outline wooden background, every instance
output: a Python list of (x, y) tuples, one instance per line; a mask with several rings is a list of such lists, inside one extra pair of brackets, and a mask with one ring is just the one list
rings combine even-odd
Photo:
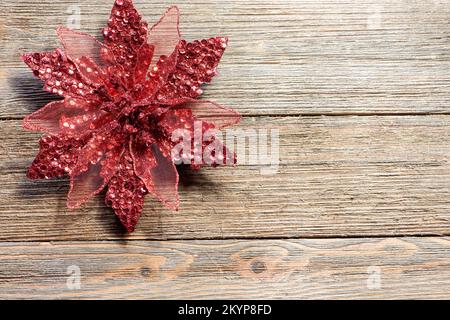
[[(70, 211), (65, 208), (67, 180), (28, 182), (24, 174), (37, 151), (38, 135), (21, 130), (21, 118), (55, 98), (41, 91), (42, 85), (19, 60), (20, 53), (57, 47), (55, 27), (66, 24), (74, 5), (81, 9), (81, 30), (98, 36), (108, 17), (113, 1), (67, 0), (1, 1), (0, 10), (0, 298), (390, 298), (450, 298), (450, 1), (380, 0), (212, 0), (177, 0), (182, 13), (182, 34), (189, 40), (218, 35), (230, 36), (230, 46), (220, 65), (221, 75), (206, 89), (206, 97), (234, 108), (244, 115), (241, 128), (279, 129), (281, 166), (277, 175), (260, 175), (260, 166), (245, 165), (235, 168), (206, 169), (198, 173), (183, 173), (181, 185), (181, 210), (176, 213), (167, 211), (149, 197), (137, 231), (131, 235), (124, 234), (111, 210), (104, 207), (102, 197), (97, 197), (81, 210)], [(136, 6), (151, 24), (171, 2), (158, 0), (139, 0)], [(67, 285), (69, 266), (79, 266), (81, 273), (81, 289), (72, 291)]]

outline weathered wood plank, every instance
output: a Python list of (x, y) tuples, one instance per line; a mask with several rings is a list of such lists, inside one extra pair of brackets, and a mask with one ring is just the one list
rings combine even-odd
[[(230, 0), (226, 1), (178, 0), (183, 16), (183, 34), (189, 39), (223, 34), (231, 37), (231, 45), (220, 67), (222, 76), (206, 89), (206, 96), (233, 107), (246, 115), (257, 115), (379, 113), (448, 113), (450, 102), (450, 42), (448, 36), (450, 32), (450, 7), (447, 0), (409, 1), (373, 0), (351, 0), (341, 1), (329, 0), (279, 1), (257, 0), (246, 1)], [(52, 99), (41, 91), (41, 85), (19, 60), (19, 52), (48, 49), (56, 46), (55, 26), (66, 24), (72, 13), (71, 6), (77, 6), (81, 11), (80, 29), (98, 36), (108, 16), (112, 0), (20, 1), (4, 2), (0, 3), (0, 118), (21, 117)], [(148, 21), (156, 21), (158, 16), (172, 1), (142, 1), (136, 4)]]
[[(450, 238), (389, 238), (385, 239), (296, 240), (218, 241), (145, 242), (115, 243), (111, 242), (39, 243), (0, 243), (0, 298), (38, 298), (45, 299), (62, 298), (179, 299), (268, 299), (323, 299), (327, 298), (340, 299), (356, 298), (375, 299), (406, 299), (419, 298), (450, 299)], [(73, 289), (75, 273), (80, 270), (80, 289)]]
[[(178, 239), (284, 237), (380, 236), (395, 235), (450, 235), (450, 167), (448, 146), (450, 142), (450, 116), (388, 116), (384, 117), (267, 117), (245, 118), (241, 127), (248, 129), (280, 129), (280, 151), (281, 163), (278, 174), (270, 176), (260, 174), (261, 166), (247, 165), (230, 168), (206, 169), (197, 173), (186, 172), (182, 175), (181, 192), (182, 205), (179, 212), (169, 212), (148, 198), (138, 229), (129, 239)], [(121, 239), (123, 235), (112, 211), (105, 207), (100, 197), (90, 202), (84, 209), (71, 211), (64, 208), (68, 181), (27, 181), (25, 176), (26, 168), (37, 150), (37, 135), (22, 131), (19, 121), (2, 121), (0, 129), (1, 144), (0, 161), (0, 224), (2, 228), (0, 240), (22, 241), (29, 240), (66, 240)]]

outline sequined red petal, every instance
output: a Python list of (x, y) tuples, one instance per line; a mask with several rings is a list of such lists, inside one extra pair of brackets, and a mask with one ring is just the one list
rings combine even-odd
[(137, 54), (137, 61), (134, 74), (134, 84), (143, 84), (145, 81), (147, 77), (148, 70), (152, 60), (154, 51), (154, 45), (144, 44), (139, 50)]
[(158, 91), (167, 83), (167, 80), (174, 71), (175, 70), (178, 57), (178, 53), (175, 51), (169, 56), (161, 56), (155, 66), (151, 68), (146, 81), (145, 80), (143, 91), (144, 97), (144, 103), (158, 103), (162, 96), (158, 95)]
[(138, 50), (147, 42), (148, 26), (146, 22), (142, 20), (140, 15), (135, 8), (133, 2), (130, 0), (116, 0), (112, 10), (108, 21), (108, 25), (103, 31), (104, 43), (111, 49), (117, 64), (123, 65), (127, 73), (127, 77), (131, 77), (131, 71), (134, 70), (136, 62)]
[(121, 222), (128, 232), (133, 232), (140, 218), (143, 207), (145, 195), (147, 194), (147, 190), (142, 180), (135, 175), (133, 167), (133, 160), (128, 151), (125, 151), (120, 162), (119, 169), (109, 182), (105, 200), (106, 205), (113, 208)]
[[(184, 149), (182, 153), (172, 154), (174, 161), (181, 162), (185, 164), (190, 164), (192, 169), (198, 170), (202, 166), (206, 165), (215, 167), (221, 165), (233, 165), (237, 163), (236, 154), (228, 149), (216, 136), (218, 128), (213, 123), (195, 117), (192, 109), (180, 107), (168, 110), (158, 124), (166, 131), (166, 137), (173, 137), (176, 130), (186, 130), (188, 133), (188, 138), (191, 139), (190, 144), (190, 154), (186, 154)], [(165, 141), (158, 141), (159, 145), (166, 149), (175, 151), (175, 145), (180, 142), (177, 140), (168, 139)], [(218, 150), (220, 154), (205, 152), (206, 148)], [(204, 139), (208, 134), (211, 135), (210, 139)], [(200, 137), (199, 142), (196, 138)]]
[(47, 179), (61, 177), (71, 172), (76, 164), (78, 156), (78, 153), (85, 144), (89, 136), (79, 137), (72, 137), (48, 135), (40, 139), (40, 150), (29, 169), (27, 176), (31, 179)]
[(63, 96), (75, 96), (94, 99), (93, 90), (94, 88), (87, 84), (85, 82), (79, 74), (74, 63), (68, 60), (64, 54), (59, 48), (52, 52), (34, 53), (26, 54), (22, 56), (23, 61), (33, 70), (33, 74), (45, 82), (44, 88), (46, 91)]

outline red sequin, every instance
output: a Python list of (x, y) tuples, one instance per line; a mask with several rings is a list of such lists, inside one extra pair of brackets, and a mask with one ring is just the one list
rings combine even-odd
[[(238, 113), (209, 101), (196, 100), (202, 93), (202, 85), (210, 81), (217, 74), (216, 69), (228, 43), (226, 38), (220, 37), (190, 42), (181, 39), (179, 28), (179, 12), (177, 7), (170, 7), (162, 17), (150, 30), (135, 8), (131, 0), (116, 0), (107, 27), (103, 30), (104, 44), (89, 35), (64, 28), (57, 28), (63, 48), (50, 52), (24, 54), (22, 59), (44, 83), (44, 90), (63, 96), (64, 100), (53, 102), (24, 119), (24, 128), (47, 133), (40, 141), (40, 151), (29, 169), (28, 176), (32, 179), (47, 179), (69, 175), (71, 188), (68, 197), (68, 207), (77, 208), (107, 186), (106, 204), (114, 209), (121, 222), (129, 232), (133, 231), (141, 214), (145, 196), (148, 192), (170, 209), (177, 210), (179, 205), (178, 186), (178, 173), (174, 164), (182, 158), (194, 169), (198, 169), (203, 165), (216, 165), (236, 162), (235, 155), (213, 137), (201, 142), (193, 141), (191, 146), (195, 153), (172, 155), (177, 142), (171, 140), (176, 129), (185, 129), (191, 136), (202, 135), (212, 129), (220, 129), (238, 122), (240, 118)], [(208, 157), (197, 159), (213, 142), (217, 144), (221, 154), (209, 153)], [(197, 121), (201, 121), (201, 127), (196, 127)]]
[(109, 182), (108, 186), (108, 190), (105, 198), (105, 202), (108, 206), (113, 208), (121, 222), (124, 225), (128, 232), (133, 232), (136, 225), (140, 217), (143, 208), (144, 198), (147, 193), (147, 190), (142, 180), (134, 174), (133, 160), (127, 150), (126, 153), (122, 156), (119, 169)]
[(23, 55), (22, 59), (33, 71), (35, 75), (45, 82), (44, 89), (49, 92), (63, 96), (78, 96), (87, 98), (91, 94), (93, 93), (93, 88), (85, 83), (78, 72), (77, 72), (75, 64), (69, 60), (60, 49), (56, 49), (54, 52), (32, 53)]

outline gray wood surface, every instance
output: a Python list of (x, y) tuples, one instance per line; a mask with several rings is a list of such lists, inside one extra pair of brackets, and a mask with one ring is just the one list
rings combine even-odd
[[(56, 98), (41, 91), (42, 85), (20, 61), (20, 53), (52, 49), (57, 46), (55, 27), (66, 24), (74, 5), (81, 10), (81, 30), (99, 37), (112, 5), (112, 0), (18, 1), (0, 2), (0, 225), (0, 298), (337, 298), (450, 298), (450, 160), (450, 1), (330, 0), (274, 0), (270, 1), (204, 0), (177, 0), (182, 13), (182, 33), (188, 40), (224, 34), (230, 37), (230, 44), (220, 66), (221, 75), (207, 87), (205, 97), (232, 107), (243, 114), (242, 129), (278, 129), (280, 134), (280, 165), (278, 175), (261, 175), (262, 164), (244, 164), (234, 168), (206, 169), (200, 172), (182, 172), (180, 212), (168, 212), (149, 197), (137, 231), (131, 235), (124, 234), (111, 210), (104, 206), (100, 196), (80, 210), (66, 210), (67, 181), (26, 181), (25, 172), (37, 151), (39, 135), (21, 130), (21, 118)], [(154, 22), (172, 1), (139, 0), (136, 6), (150, 23)], [(81, 272), (81, 289), (72, 291), (67, 286), (69, 266), (78, 266)]]
[[(106, 242), (4, 243), (0, 245), (0, 261), (2, 268), (1, 295), (5, 298), (118, 298), (223, 299), (227, 298), (304, 299), (328, 298), (339, 299), (360, 298), (375, 299), (450, 298), (450, 257), (450, 238), (389, 238), (385, 239), (362, 239), (258, 240), (150, 242)], [(68, 276), (75, 269), (81, 277), (80, 289), (74, 289), (74, 284)]]
[[(278, 0), (274, 1), (262, 0), (207, 0), (176, 0), (182, 12), (181, 32), (188, 40), (222, 34), (230, 37), (230, 45), (220, 67), (221, 74), (206, 91), (206, 95), (232, 107), (246, 115), (264, 114), (269, 115), (376, 113), (449, 113), (450, 91), (448, 84), (450, 69), (450, 52), (448, 44), (450, 7), (448, 0), (422, 1), (360, 0)], [(47, 101), (49, 96), (40, 91), (40, 85), (24, 67), (18, 53), (54, 48), (58, 45), (54, 29), (59, 25), (65, 25), (70, 15), (67, 11), (70, 6), (78, 6), (81, 11), (80, 29), (98, 37), (108, 17), (112, 0), (19, 1), (2, 2), (0, 30), (4, 44), (0, 49), (2, 82), (0, 86), (0, 117), (20, 117)], [(156, 21), (158, 17), (172, 1), (154, 1), (140, 0), (137, 6), (150, 23)]]

